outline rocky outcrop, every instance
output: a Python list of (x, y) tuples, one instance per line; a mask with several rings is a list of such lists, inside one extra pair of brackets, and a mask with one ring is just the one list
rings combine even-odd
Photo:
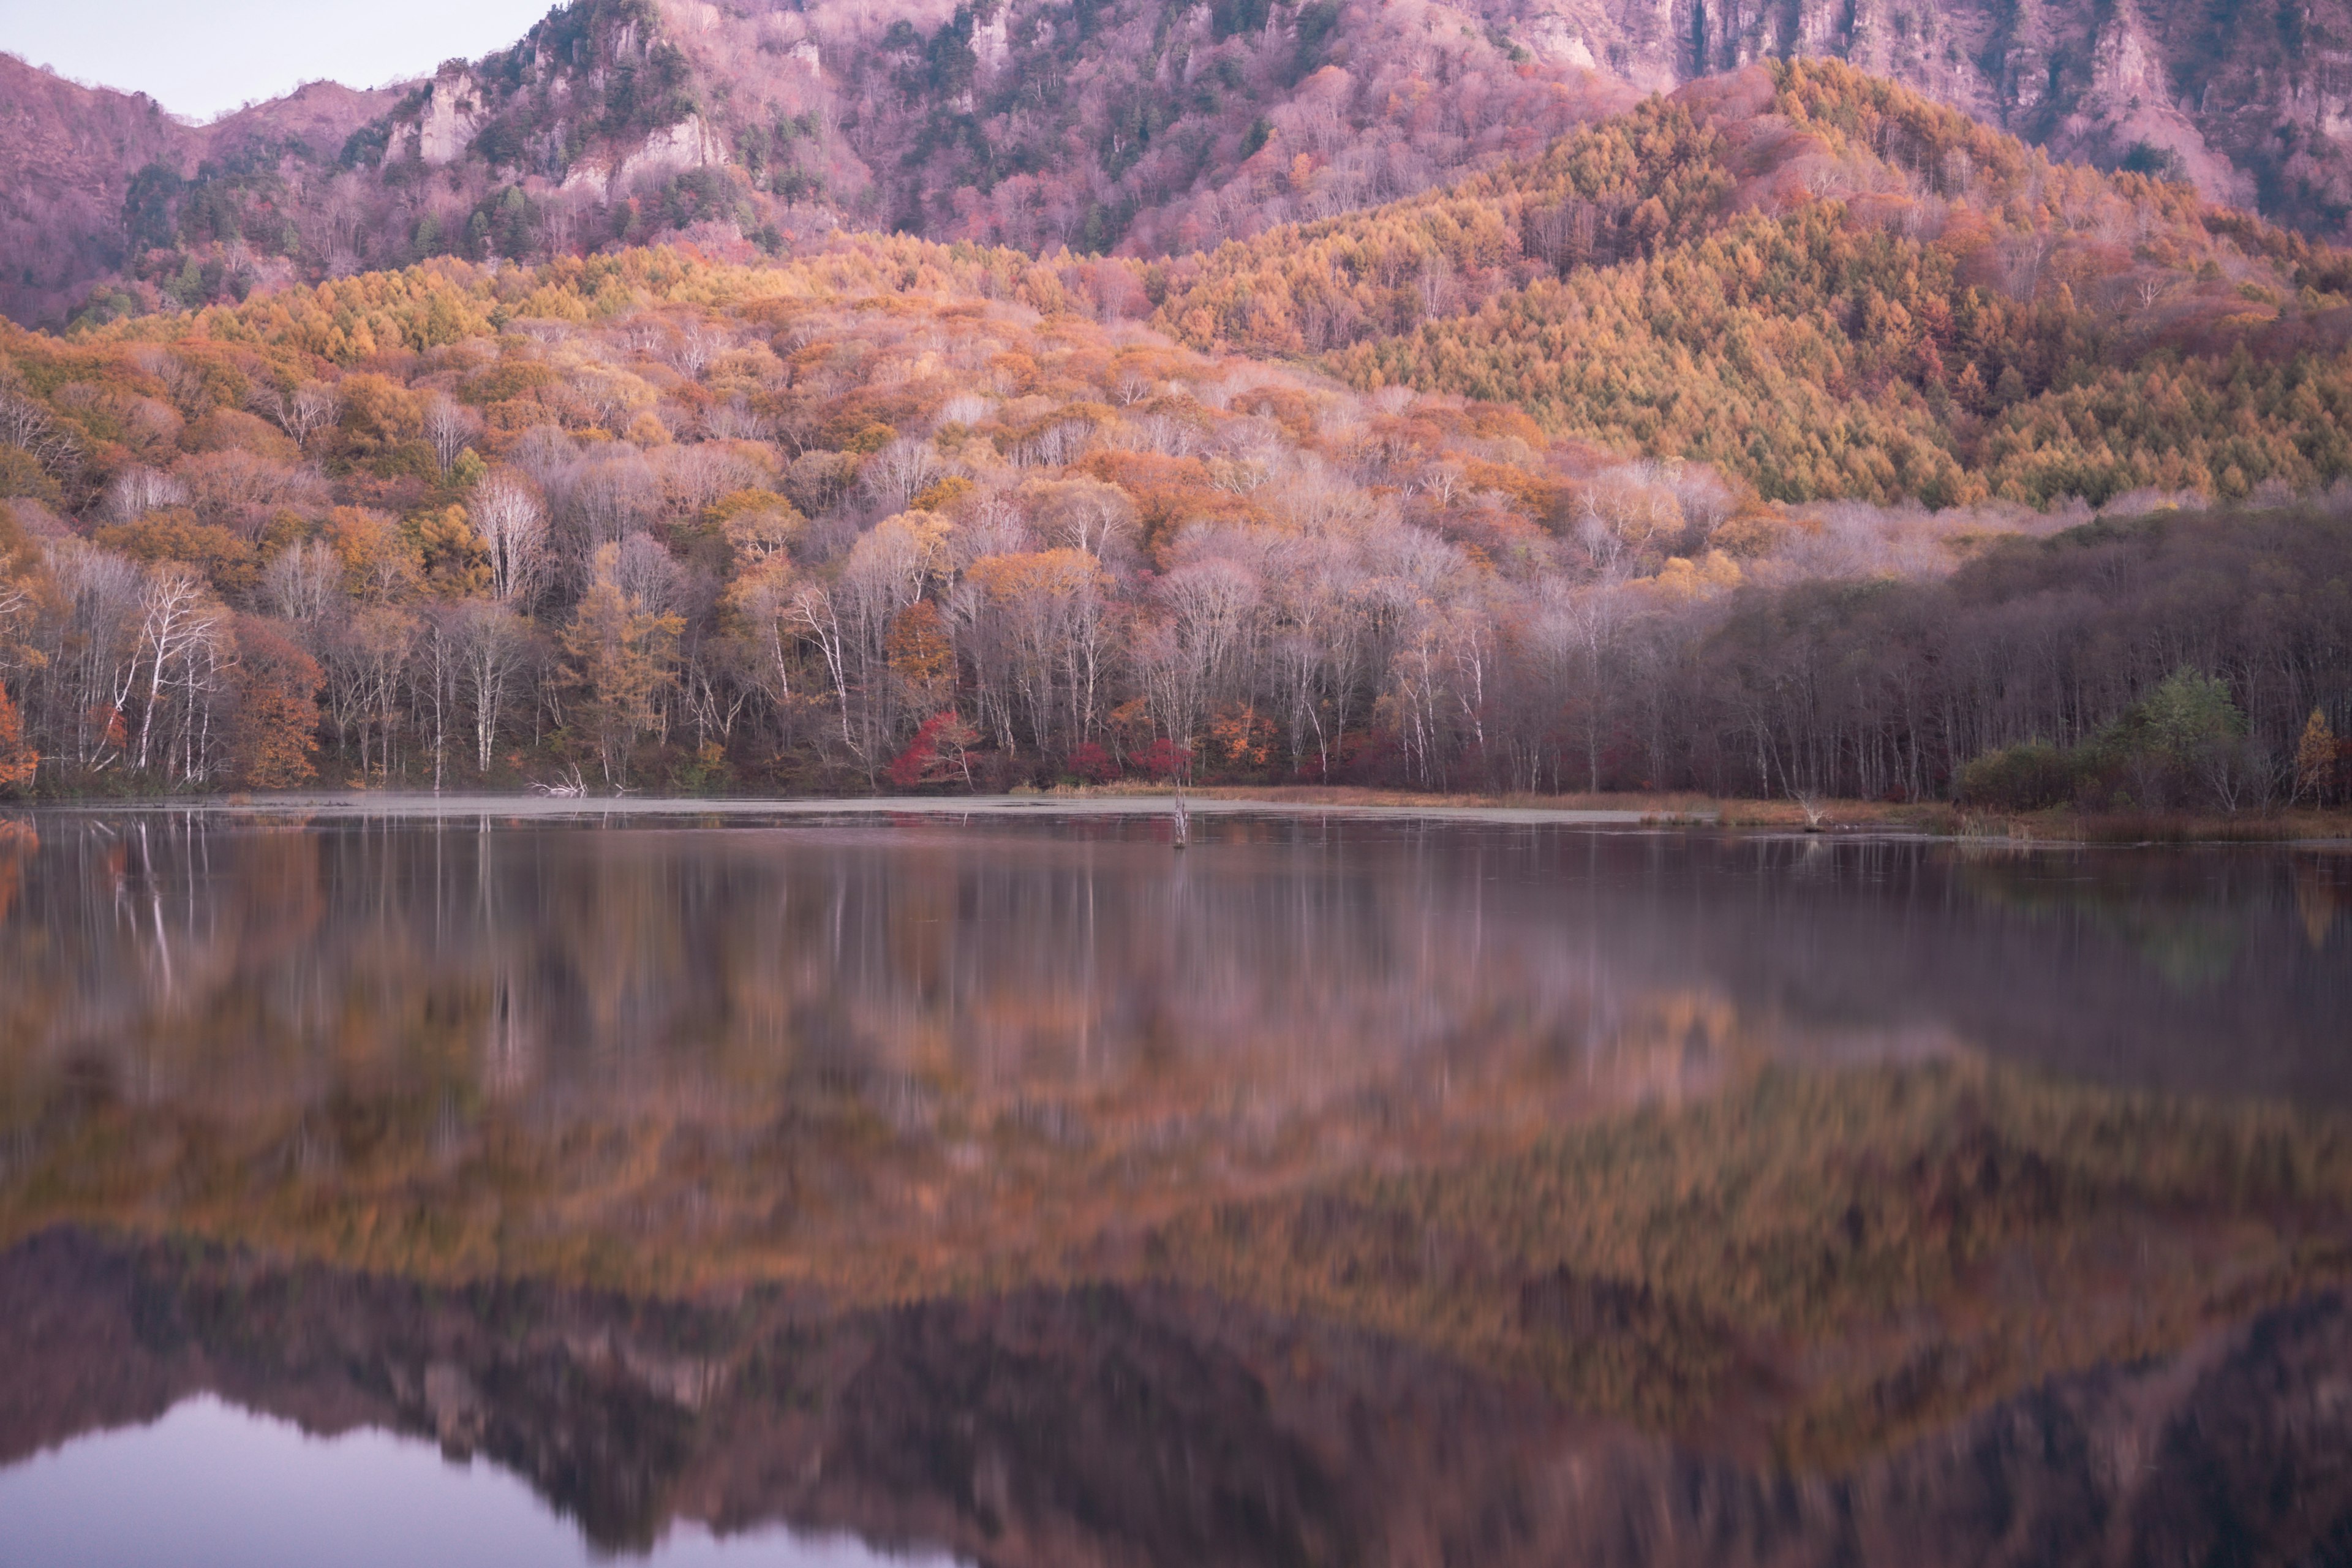
[[(673, 204), (672, 232), (702, 218), (770, 235), (840, 221), (1049, 252), (1064, 246), (1150, 255), (1182, 251), (1405, 195), (1520, 152), (1652, 92), (1770, 58), (1832, 55), (1905, 84), (2066, 158), (2160, 174), (2316, 235), (2344, 237), (2352, 220), (2352, 0), (2260, 7), (2240, 0), (1426, 0), (1406, 6), (1330, 0), (1104, 0), (1076, 19), (1055, 0), (879, 0), (869, 5), (790, 10), (743, 0), (574, 0), (509, 49), (403, 94), (362, 94), (320, 83), (209, 128), (178, 125), (150, 100), (88, 89), (0, 58), (0, 310), (21, 320), (56, 318), (101, 277), (137, 270), (124, 200), (133, 173), (155, 163), (186, 177), (232, 146), (248, 159), (307, 148), (268, 202), (299, 230), (286, 270), (307, 278), (412, 261), (434, 244), (478, 256), (483, 236), (452, 240), (450, 220), (511, 188), (562, 208), (551, 230), (509, 239), (501, 255), (661, 235), (663, 228), (593, 221), (580, 213), (705, 167), (729, 165), (732, 196)], [(451, 172), (443, 187), (371, 175), (413, 160)], [(175, 209), (161, 203), (156, 241), (174, 239)]]
[(649, 1541), (670, 1518), (699, 1518), (723, 1532), (778, 1521), (1005, 1564), (1520, 1563), (1772, 1565), (2337, 1562), (2352, 1546), (2352, 1303), (2326, 1294), (2261, 1314), (2171, 1357), (2062, 1380), (1840, 1474), (1803, 1474), (1580, 1419), (1538, 1397), (1370, 1336), (1240, 1310), (1193, 1292), (1101, 1287), (833, 1316), (777, 1296), (665, 1305), (513, 1283), (454, 1291), (58, 1232), (0, 1257), (0, 1459), (11, 1460), (79, 1433), (145, 1419), (203, 1390), (321, 1431), (388, 1426), (496, 1458), (612, 1547)]
[(413, 156), (428, 167), (442, 167), (457, 159), (467, 149), (482, 120), (483, 103), (470, 78), (461, 71), (446, 71), (428, 87), (416, 122), (411, 130)]
[(1505, 0), (1496, 8), (1531, 41), (1574, 37), (1606, 68), (1654, 89), (1776, 56), (1833, 56), (1919, 90), (2063, 156), (2189, 178), (2209, 196), (2322, 234), (2343, 235), (2352, 201), (2352, 3), (2321, 0), (2284, 7), (2184, 0), (1961, 0), (1927, 5), (1913, 0)]
[(728, 160), (726, 145), (719, 132), (698, 114), (691, 114), (680, 121), (651, 132), (633, 147), (622, 150), (617, 157), (587, 157), (573, 164), (562, 186), (567, 190), (597, 190), (614, 195), (624, 194), (638, 180), (656, 180), (689, 170), (724, 164)]

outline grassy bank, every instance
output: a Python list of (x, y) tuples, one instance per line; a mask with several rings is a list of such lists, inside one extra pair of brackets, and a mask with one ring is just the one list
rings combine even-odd
[[(2306, 808), (2224, 815), (2189, 813), (2084, 813), (2068, 807), (2032, 813), (1991, 812), (1939, 802), (1907, 803), (1832, 799), (1810, 804), (1678, 793), (1433, 794), (1349, 786), (1223, 785), (1188, 791), (1196, 799), (1257, 802), (1301, 808), (1387, 806), (1573, 812), (1632, 812), (1664, 825), (1688, 824), (1790, 831), (1898, 831), (1959, 838), (1995, 838), (2054, 843), (2281, 842), (2352, 838), (2352, 807)], [(1045, 792), (1040, 798), (1100, 799), (1166, 795), (1164, 784), (1120, 784)]]

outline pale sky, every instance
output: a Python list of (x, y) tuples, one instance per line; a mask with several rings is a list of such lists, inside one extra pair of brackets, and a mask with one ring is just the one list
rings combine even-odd
[(476, 58), (513, 42), (551, 8), (555, 0), (0, 0), (0, 49), (80, 81), (149, 94), (177, 116), (203, 121), (252, 100), (277, 97), (304, 81), (324, 78), (363, 88), (424, 76), (446, 58)]

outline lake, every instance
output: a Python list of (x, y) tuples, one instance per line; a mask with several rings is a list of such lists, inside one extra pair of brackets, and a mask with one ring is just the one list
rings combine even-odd
[(0, 824), (0, 1563), (990, 1563), (2323, 1562), (2352, 1552), (2352, 850), (2336, 846), (2095, 848), (1720, 831), (1501, 815), (1207, 810), (1180, 852), (1161, 814), (1112, 804), (844, 808), (383, 799), (244, 807), (21, 811)]

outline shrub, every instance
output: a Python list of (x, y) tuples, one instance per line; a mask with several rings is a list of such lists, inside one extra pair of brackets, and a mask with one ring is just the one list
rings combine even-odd
[(2042, 810), (2071, 800), (2083, 772), (2074, 755), (2038, 739), (1982, 753), (1963, 766), (1958, 780), (1958, 796), (1965, 804), (2011, 811)]

